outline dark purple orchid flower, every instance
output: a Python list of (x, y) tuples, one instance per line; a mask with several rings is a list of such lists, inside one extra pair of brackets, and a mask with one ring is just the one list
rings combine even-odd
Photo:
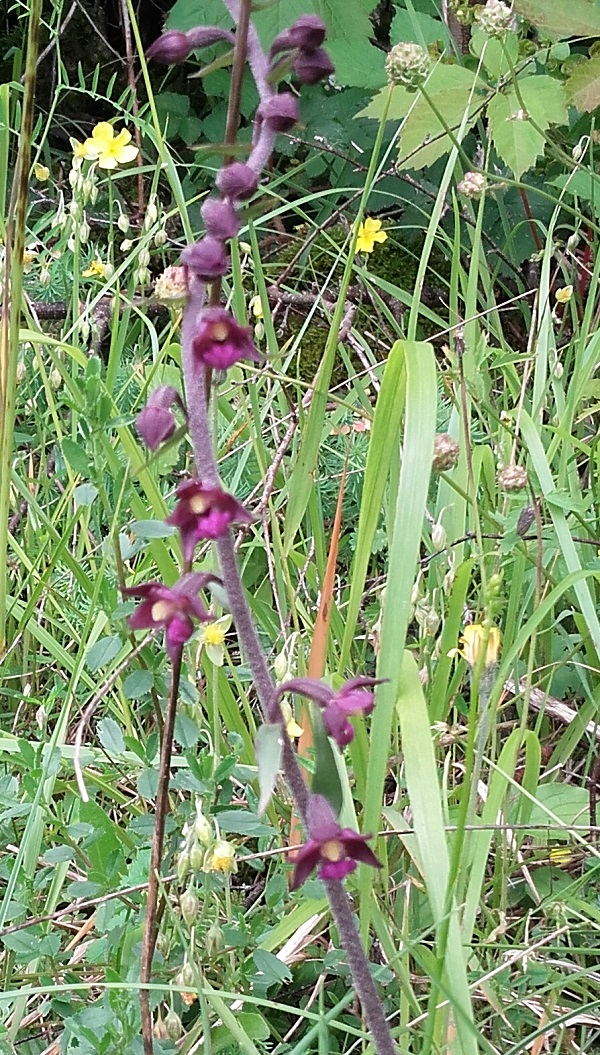
[(277, 690), (277, 698), (287, 692), (297, 693), (313, 700), (322, 708), (323, 724), (329, 736), (342, 748), (351, 742), (354, 737), (354, 731), (348, 719), (352, 714), (370, 714), (374, 707), (374, 695), (368, 689), (387, 680), (359, 676), (349, 680), (336, 692), (319, 680), (308, 678), (296, 678), (283, 683)]
[(169, 30), (162, 34), (151, 46), (147, 52), (147, 58), (168, 64), (173, 64), (185, 61), (192, 51), (206, 47), (225, 39), (229, 43), (234, 43), (234, 35), (230, 31), (216, 27), (195, 27), (186, 33), (176, 30)]
[(212, 581), (216, 581), (216, 576), (205, 573), (190, 573), (183, 576), (172, 588), (157, 582), (151, 582), (132, 587), (122, 588), (122, 593), (127, 597), (141, 597), (142, 601), (129, 618), (129, 625), (133, 630), (141, 629), (166, 628), (166, 649), (172, 661), (177, 651), (192, 635), (194, 631), (193, 618), (203, 623), (211, 619), (198, 595), (199, 591)]
[(269, 54), (272, 56), (282, 51), (288, 51), (293, 49), (314, 50), (322, 44), (326, 35), (326, 24), (316, 15), (304, 15), (297, 19), (295, 23), (276, 37), (271, 46)]
[(262, 358), (256, 349), (250, 335), (250, 329), (239, 325), (225, 309), (218, 307), (206, 308), (202, 313), (192, 345), (193, 356), (203, 365), (213, 369), (226, 370), (241, 359), (253, 359), (258, 360)]
[(253, 519), (248, 510), (231, 495), (216, 487), (204, 487), (198, 480), (187, 480), (178, 485), (176, 493), (178, 500), (174, 510), (166, 519), (166, 523), (177, 527), (180, 532), (183, 555), (186, 562), (191, 562), (196, 544), (199, 540), (217, 539), (225, 535), (231, 523), (251, 523)]
[(171, 386), (159, 386), (151, 394), (146, 405), (137, 417), (136, 422), (136, 428), (144, 443), (153, 451), (157, 449), (160, 444), (172, 436), (176, 427), (175, 417), (171, 409), (173, 405), (182, 406), (181, 400), (175, 389)]
[(291, 889), (295, 889), (303, 883), (315, 868), (319, 866), (318, 877), (325, 880), (341, 880), (355, 869), (358, 861), (377, 868), (382, 866), (373, 852), (366, 844), (370, 836), (363, 836), (350, 829), (342, 829), (338, 823), (332, 808), (327, 799), (320, 795), (311, 795), (307, 809), (307, 822), (309, 838), (306, 844), (297, 852)]
[(335, 73), (335, 68), (326, 50), (320, 47), (310, 51), (306, 50), (299, 51), (293, 63), (293, 71), (301, 82), (308, 85), (313, 85)]

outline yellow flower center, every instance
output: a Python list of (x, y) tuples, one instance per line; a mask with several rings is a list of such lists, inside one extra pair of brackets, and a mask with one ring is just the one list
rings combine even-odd
[(220, 645), (224, 644), (225, 634), (222, 627), (215, 623), (205, 625), (204, 630), (204, 639), (207, 645)]
[(162, 600), (155, 603), (152, 607), (151, 614), (153, 621), (158, 622), (165, 621), (172, 615), (173, 609), (171, 602)]
[(332, 839), (334, 840), (329, 840), (322, 844), (321, 849), (321, 855), (329, 861), (333, 862), (337, 862), (343, 859), (345, 855), (344, 845), (338, 840)]
[(211, 334), (214, 340), (218, 342), (223, 342), (227, 339), (228, 333), (228, 327), (223, 321), (218, 323), (214, 323), (211, 328)]
[(208, 510), (209, 506), (206, 496), (200, 494), (192, 496), (189, 502), (189, 506), (192, 512), (199, 515), (203, 514)]

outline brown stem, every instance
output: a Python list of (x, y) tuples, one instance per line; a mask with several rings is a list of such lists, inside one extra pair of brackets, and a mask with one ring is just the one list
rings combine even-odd
[[(170, 776), (170, 767), (175, 720), (179, 693), (183, 648), (179, 647), (172, 664), (171, 688), (165, 716), (161, 747), (158, 788), (155, 803), (155, 817), (151, 851), (145, 924), (141, 955), (140, 978), (142, 986), (150, 982), (153, 956), (156, 943), (160, 867), (162, 858), (165, 825), (168, 806), (168, 795)], [(153, 1030), (149, 990), (142, 988), (140, 992), (140, 998), (144, 1055), (153, 1055)]]

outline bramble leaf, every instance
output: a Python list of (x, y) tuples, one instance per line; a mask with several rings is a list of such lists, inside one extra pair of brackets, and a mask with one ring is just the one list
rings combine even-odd
[(515, 175), (518, 180), (523, 173), (533, 166), (537, 158), (543, 154), (546, 140), (543, 133), (552, 124), (564, 124), (567, 120), (564, 86), (550, 76), (543, 75), (522, 78), (518, 83), (519, 96), (513, 91), (495, 94), (488, 107), (488, 116), (494, 145), (500, 157)]

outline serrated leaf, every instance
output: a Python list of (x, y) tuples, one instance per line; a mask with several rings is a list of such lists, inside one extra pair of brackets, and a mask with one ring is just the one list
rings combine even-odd
[(98, 735), (100, 742), (105, 750), (111, 755), (121, 755), (125, 750), (125, 744), (121, 730), (117, 722), (113, 719), (109, 717), (104, 717), (98, 724)]
[(473, 26), (470, 44), (470, 49), (477, 58), (482, 57), (483, 66), (493, 79), (497, 79), (510, 73), (510, 62), (514, 65), (518, 57), (519, 43), (517, 33), (509, 33), (502, 39), (491, 37), (479, 26)]
[[(567, 122), (568, 117), (565, 99), (564, 85), (550, 76), (541, 75), (522, 78), (519, 82), (519, 96), (513, 91), (496, 94), (488, 106), (488, 114), (494, 145), (500, 157), (519, 179), (523, 173), (533, 166), (537, 158), (544, 153), (545, 139), (542, 133), (552, 124), (562, 124)], [(531, 118), (541, 130), (533, 126)]]
[(594, 55), (592, 58), (576, 66), (567, 81), (565, 86), (567, 97), (580, 112), (591, 112), (600, 106), (600, 55)]
[(593, 0), (522, 0), (514, 0), (514, 10), (552, 39), (563, 39), (574, 36), (581, 36), (585, 37), (600, 36), (600, 6)]
[(434, 18), (430, 15), (420, 11), (411, 11), (401, 8), (397, 8), (390, 29), (390, 42), (392, 46), (401, 42), (415, 42), (426, 48), (433, 43), (440, 42), (445, 46), (449, 38), (447, 27), (441, 20)]
[(258, 778), (260, 793), (258, 808), (259, 817), (264, 813), (270, 801), (281, 766), (282, 744), (282, 736), (279, 724), (264, 724), (259, 727), (255, 740), (255, 752), (258, 770)]
[(101, 639), (96, 642), (87, 650), (85, 658), (86, 665), (91, 672), (95, 672), (104, 666), (108, 665), (118, 654), (121, 648), (121, 638), (117, 635), (112, 635)]
[[(401, 130), (399, 169), (418, 169), (427, 167), (450, 150), (453, 144), (451, 138), (446, 132), (446, 126), (452, 130), (458, 129), (466, 109), (469, 108), (468, 128), (473, 124), (482, 100), (478, 90), (484, 87), (473, 72), (457, 65), (446, 65), (439, 63), (432, 71), (427, 82), (427, 93), (432, 99), (441, 117), (435, 114), (426, 98), (421, 94), (411, 93), (399, 86), (394, 88), (388, 114), (388, 120), (404, 120)], [(356, 116), (381, 119), (388, 92), (386, 88), (372, 99), (371, 103)]]
[(133, 671), (126, 677), (123, 683), (123, 693), (126, 699), (131, 700), (136, 700), (147, 694), (152, 689), (154, 677), (152, 671), (143, 669)]

